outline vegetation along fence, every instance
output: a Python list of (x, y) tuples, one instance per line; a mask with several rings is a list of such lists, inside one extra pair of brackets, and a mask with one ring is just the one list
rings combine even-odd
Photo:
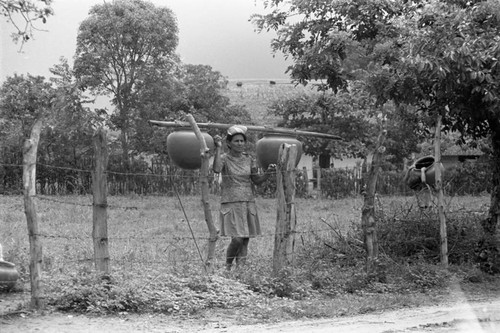
[[(199, 195), (199, 170), (183, 170), (170, 163), (167, 158), (152, 159), (149, 163), (144, 162), (135, 164), (132, 172), (121, 172), (111, 164), (107, 172), (109, 195), (125, 195), (129, 194), (148, 195), (175, 195), (176, 191), (181, 195)], [(344, 198), (356, 196), (363, 193), (366, 175), (362, 174), (357, 167), (321, 169), (321, 182), (319, 192), (315, 180), (308, 179), (307, 175), (308, 169), (297, 170), (296, 181), (296, 196), (305, 198), (315, 193), (327, 198)], [(37, 164), (37, 193), (44, 195), (92, 194), (91, 169), (92, 163), (87, 162), (74, 166), (55, 166), (43, 164)], [(465, 162), (450, 170), (444, 170), (444, 190), (450, 195), (456, 195), (490, 193), (491, 187), (490, 177), (491, 173), (490, 162)], [(10, 160), (5, 163), (0, 163), (0, 194), (22, 194), (22, 163), (18, 160)], [(403, 181), (404, 171), (381, 171), (377, 187), (377, 193), (381, 195), (390, 195), (396, 193), (407, 195), (412, 193)], [(272, 197), (275, 192), (276, 183), (271, 180), (257, 190), (259, 195), (266, 197)], [(217, 194), (219, 190), (219, 184), (214, 174), (210, 171), (210, 189), (212, 194)]]
[[(115, 277), (124, 280), (113, 282), (130, 289), (119, 291), (127, 294), (131, 290), (142, 290), (171, 274), (198, 274), (203, 263), (196, 249), (206, 252), (209, 239), (199, 195), (198, 172), (180, 170), (164, 165), (163, 171), (154, 173), (122, 173), (107, 170), (109, 192), (107, 206), (109, 254), (106, 259)], [(99, 290), (92, 287), (95, 258), (94, 248), (93, 211), (96, 205), (86, 187), (90, 180), (91, 170), (38, 164), (37, 169), (53, 175), (63, 184), (65, 180), (80, 177), (79, 186), (64, 186), (46, 182), (43, 189), (38, 179), (39, 191), (35, 197), (40, 219), (40, 229), (37, 234), (43, 245), (41, 285), (41, 297), (48, 303), (74, 310), (84, 306), (87, 312), (97, 309), (84, 302), (89, 297), (100, 303)], [(321, 192), (324, 200), (308, 199), (320, 193), (308, 190), (306, 174), (302, 171), (297, 174), (296, 187), (302, 198), (297, 199), (299, 221), (295, 233), (297, 247), (293, 250), (299, 257), (304, 249), (318, 241), (323, 244), (339, 237), (349, 243), (343, 248), (341, 243), (334, 246), (344, 253), (363, 256), (362, 241), (350, 241), (350, 226), (358, 223), (362, 201), (352, 194), (363, 192), (363, 177), (354, 177), (357, 173), (348, 169), (323, 169), (322, 173)], [(18, 192), (22, 189), (13, 187), (21, 179), (5, 179), (5, 175), (20, 174), (21, 165), (3, 163), (1, 166), (4, 174), (0, 232), (5, 259), (16, 264), (23, 282), (29, 281), (29, 267), (28, 242), (24, 225), (25, 220), (22, 196), (5, 194)], [(276, 200), (270, 197), (276, 184), (270, 180), (265, 186), (259, 188), (258, 206), (261, 215), (263, 234), (251, 242), (252, 259), (267, 263), (273, 252), (273, 241), (276, 236)], [(397, 242), (403, 236), (395, 233), (394, 222), (421, 228), (419, 224), (409, 221), (405, 211), (406, 219), (395, 221), (380, 214), (380, 229), (382, 244), (386, 250), (390, 247), (402, 252), (433, 257), (440, 241), (434, 239), (437, 224), (427, 220), (430, 224), (422, 229), (430, 231), (411, 247)], [(445, 173), (447, 194), (476, 194), (490, 191), (487, 179), (490, 169), (487, 163), (470, 163), (459, 166), (451, 172)], [(465, 259), (457, 251), (468, 252), (477, 238), (471, 238), (471, 234), (477, 234), (478, 223), (471, 224), (469, 220), (457, 215), (457, 225), (450, 225), (450, 258)], [(402, 174), (397, 172), (383, 172), (379, 180), (379, 195), (405, 198), (410, 192), (401, 186)], [(217, 242), (215, 265), (224, 267), (225, 249), (229, 241), (224, 238)], [(216, 218), (218, 206), (217, 180), (212, 178), (210, 198), (212, 215)], [(175, 303), (159, 305), (158, 311), (175, 311)], [(462, 238), (468, 239), (472, 245), (466, 249), (455, 245)], [(21, 293), (14, 296), (21, 300), (28, 295)], [(118, 311), (121, 303), (112, 305), (118, 307), (108, 310)], [(163, 169), (157, 164), (153, 170)], [(476, 216), (480, 210), (470, 212)], [(454, 216), (449, 214), (452, 224)], [(79, 292), (75, 293), (75, 283)], [(189, 304), (188, 294), (185, 300)]]

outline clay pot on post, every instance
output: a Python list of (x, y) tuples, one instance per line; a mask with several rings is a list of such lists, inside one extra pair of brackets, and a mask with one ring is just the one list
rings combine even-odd
[[(185, 130), (179, 130), (169, 134), (167, 138), (167, 151), (174, 164), (181, 168), (190, 170), (199, 169), (201, 166), (201, 157), (200, 152), (201, 144), (193, 131)], [(213, 151), (215, 147), (213, 138), (208, 133), (202, 132), (202, 134), (206, 142), (208, 148)]]
[(293, 136), (289, 136), (282, 134), (266, 134), (264, 137), (257, 141), (256, 146), (256, 151), (257, 159), (259, 166), (266, 170), (270, 164), (277, 164), (279, 155), (279, 150), (282, 144), (285, 143), (292, 145), (295, 144), (297, 147), (297, 156), (295, 166), (297, 166), (299, 162), (302, 155), (302, 143)]
[[(432, 186), (434, 186), (436, 181), (435, 176), (436, 165), (435, 160), (433, 156), (427, 156), (419, 158), (409, 169), (408, 172), (407, 182), (408, 186), (412, 189), (417, 189), (420, 185), (425, 184)], [(439, 167), (443, 173), (445, 167), (440, 162)], [(424, 173), (424, 177), (422, 177), (422, 172)], [(422, 178), (426, 178), (424, 182)]]

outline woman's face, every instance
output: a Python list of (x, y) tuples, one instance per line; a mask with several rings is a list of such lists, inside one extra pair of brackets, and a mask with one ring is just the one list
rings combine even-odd
[(229, 143), (229, 145), (232, 151), (240, 153), (245, 151), (246, 145), (246, 141), (243, 135), (239, 134), (235, 134), (237, 135), (234, 135)]

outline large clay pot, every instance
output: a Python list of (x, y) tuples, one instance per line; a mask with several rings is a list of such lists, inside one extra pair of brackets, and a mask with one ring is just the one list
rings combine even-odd
[(6, 261), (0, 261), (0, 290), (8, 290), (14, 287), (19, 276), (14, 264)]
[[(193, 131), (185, 130), (181, 130), (179, 131), (175, 131), (168, 135), (167, 140), (167, 150), (170, 157), (175, 164), (181, 168), (193, 170), (201, 168), (201, 157), (200, 152), (201, 144)], [(213, 138), (207, 133), (201, 132), (205, 140), (208, 148), (213, 151), (215, 146)]]
[(278, 159), (279, 155), (279, 150), (282, 144), (285, 143), (292, 145), (295, 144), (297, 147), (297, 156), (295, 166), (297, 166), (301, 158), (302, 154), (302, 143), (294, 137), (280, 134), (268, 134), (256, 142), (256, 151), (257, 159), (259, 166), (266, 170), (269, 164), (277, 164)]
[[(407, 179), (407, 183), (410, 188), (414, 189), (418, 188), (421, 184), (427, 184), (434, 187), (436, 181), (435, 177), (436, 165), (435, 160), (433, 156), (426, 156), (416, 160), (414, 164), (410, 167), (409, 172)], [(439, 167), (442, 173), (444, 170), (444, 166), (440, 162)], [(422, 172), (424, 169), (425, 182), (422, 181)]]

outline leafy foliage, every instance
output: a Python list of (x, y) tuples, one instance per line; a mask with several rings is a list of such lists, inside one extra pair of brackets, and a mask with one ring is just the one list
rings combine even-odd
[(273, 50), (283, 52), (292, 57), (293, 63), (288, 70), (292, 78), (303, 84), (312, 83), (318, 85), (321, 90), (331, 89), (336, 91), (348, 88), (348, 81), (360, 75), (358, 71), (367, 69), (370, 62), (389, 60), (376, 52), (376, 45), (384, 43), (386, 38), (391, 38), (398, 35), (397, 29), (393, 24), (393, 18), (399, 14), (403, 7), (401, 3), (387, 0), (349, 1), (344, 0), (336, 1), (323, 0), (308, 2), (297, 0), (274, 0), (266, 3), (273, 12), (263, 15), (253, 15), (252, 20), (259, 30), (276, 30), (278, 36), (272, 42)]
[[(491, 138), (491, 146), (494, 159), (500, 160), (500, 90), (498, 85), (500, 72), (500, 3), (494, 0), (476, 1), (445, 0), (411, 1), (368, 0), (355, 2), (342, 0), (305, 2), (298, 0), (274, 0), (267, 3), (272, 12), (266, 15), (255, 15), (253, 19), (258, 28), (276, 30), (278, 36), (272, 43), (274, 50), (282, 51), (293, 58), (294, 63), (289, 69), (292, 78), (305, 85), (321, 79), (320, 88), (336, 91), (348, 88), (348, 83), (355, 78), (365, 81), (366, 87), (381, 105), (391, 100), (398, 109), (402, 105), (411, 105), (420, 115), (422, 127), (430, 129), (434, 125), (438, 114), (442, 116), (443, 130), (460, 132), (464, 138)], [(495, 239), (500, 219), (500, 168), (498, 162), (494, 167), (492, 180), (493, 186), (491, 215), (483, 225), (491, 240)], [(494, 242), (491, 247), (500, 249), (500, 243)], [(497, 257), (493, 262), (500, 262)]]
[(16, 74), (12, 77), (7, 78), (3, 84), (0, 91), (0, 116), (2, 128), (1, 133), (6, 136), (6, 142), (15, 139), (20, 146), (24, 139), (29, 137), (32, 126), (37, 119), (48, 117), (55, 101), (56, 93), (51, 84), (45, 81), (45, 78), (40, 76), (25, 76)]
[(142, 279), (141, 285), (134, 285), (138, 277), (126, 272), (122, 272), (127, 278), (118, 274), (105, 278), (92, 274), (78, 274), (73, 276), (71, 280), (54, 281), (54, 285), (58, 285), (56, 292), (48, 302), (59, 310), (65, 311), (100, 314), (107, 314), (124, 312), (139, 313), (193, 314), (205, 309), (218, 308), (231, 308), (247, 306), (256, 299), (245, 285), (216, 276), (201, 276), (185, 277), (168, 274), (162, 274), (155, 276), (148, 274), (147, 279)]
[(83, 87), (87, 87), (98, 93), (112, 96), (112, 100), (118, 111), (110, 119), (114, 126), (121, 131), (122, 152), (125, 166), (129, 165), (129, 136), (133, 135), (135, 124), (134, 120), (138, 114), (139, 99), (138, 95), (144, 87), (143, 82), (148, 81), (148, 77), (161, 78), (161, 82), (168, 81), (177, 70), (179, 60), (175, 53), (178, 42), (178, 29), (173, 12), (165, 7), (156, 7), (149, 2), (141, 0), (126, 1), (122, 0), (96, 5), (90, 11), (90, 16), (80, 25), (78, 34), (74, 68), (76, 77), (82, 82)]
[(326, 94), (315, 96), (304, 95), (276, 102), (270, 107), (271, 111), (282, 118), (278, 125), (281, 126), (337, 135), (344, 139), (340, 142), (307, 137), (302, 138), (305, 153), (311, 155), (330, 154), (336, 158), (366, 156), (367, 152), (361, 149), (367, 145), (373, 133), (374, 129), (365, 116), (368, 107), (366, 101), (354, 94), (344, 93), (337, 94)]
[(35, 21), (40, 20), (45, 24), (48, 17), (54, 14), (52, 8), (51, 9), (52, 0), (24, 0), (20, 1), (16, 0), (0, 0), (0, 14), (5, 17), (11, 26), (15, 28), (16, 32), (11, 34), (13, 41), (17, 42), (21, 39), (22, 43), (26, 42), (33, 37), (33, 30), (37, 30), (35, 26)]

